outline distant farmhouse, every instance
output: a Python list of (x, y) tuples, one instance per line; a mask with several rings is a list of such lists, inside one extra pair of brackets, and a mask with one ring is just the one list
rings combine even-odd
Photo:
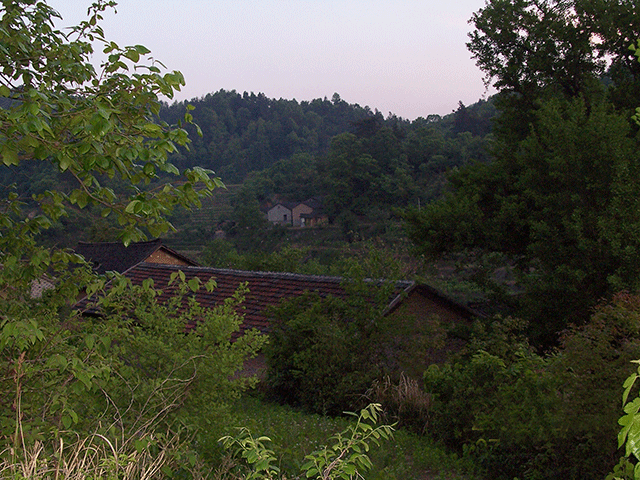
[(111, 271), (121, 273), (141, 263), (152, 263), (169, 265), (192, 266), (198, 266), (198, 263), (163, 245), (161, 239), (155, 239), (150, 241), (136, 242), (126, 246), (121, 242), (101, 242), (97, 243), (85, 242), (79, 242), (75, 249), (76, 253), (82, 256), (89, 262), (96, 273), (101, 274)]
[(318, 198), (311, 198), (302, 202), (279, 202), (269, 208), (266, 214), (269, 222), (275, 225), (289, 225), (295, 227), (312, 227), (328, 223), (328, 216), (323, 212), (322, 203)]

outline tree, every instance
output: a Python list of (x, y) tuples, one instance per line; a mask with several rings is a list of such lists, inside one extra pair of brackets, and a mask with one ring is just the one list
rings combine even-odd
[[(638, 68), (627, 63), (633, 52), (621, 49), (607, 25), (626, 25), (622, 11), (629, 11), (631, 2), (620, 2), (612, 11), (597, 8), (601, 2), (574, 1), (570, 2), (512, 0), (493, 0), (472, 17), (476, 28), (468, 45), (489, 80), (500, 89), (496, 102), (499, 111), (492, 150), (492, 163), (466, 167), (450, 175), (448, 196), (420, 211), (410, 211), (407, 216), (409, 234), (421, 252), (430, 255), (453, 251), (498, 252), (507, 256), (521, 276), (524, 293), (517, 298), (519, 313), (532, 321), (532, 333), (547, 343), (569, 322), (584, 322), (593, 304), (619, 290), (638, 287), (637, 272), (640, 265), (640, 221), (637, 217), (640, 160), (636, 127), (632, 125), (630, 106), (619, 101), (622, 92), (640, 79)], [(622, 34), (640, 33), (640, 26), (633, 22)], [(602, 79), (605, 72), (605, 55), (610, 64), (607, 83)]]
[[(170, 98), (185, 82), (180, 72), (161, 73), (159, 62), (144, 63), (150, 51), (141, 45), (121, 47), (105, 38), (98, 23), (105, 9), (116, 3), (100, 0), (89, 9), (89, 19), (67, 33), (54, 29), (54, 20), (60, 16), (44, 2), (2, 1), (0, 25), (1, 58), (0, 94), (7, 106), (0, 110), (0, 157), (5, 166), (46, 162), (75, 181), (75, 186), (67, 191), (49, 190), (39, 198), (41, 211), (37, 219), (28, 222), (30, 227), (42, 228), (66, 213), (69, 204), (82, 208), (91, 205), (101, 208), (103, 216), (115, 215), (123, 228), (122, 238), (126, 242), (143, 238), (142, 225), (154, 236), (171, 227), (162, 217), (175, 205), (199, 205), (199, 196), (222, 184), (209, 176), (210, 172), (197, 168), (183, 172), (185, 177), (180, 186), (158, 183), (155, 189), (144, 188), (166, 176), (179, 174), (177, 168), (167, 161), (167, 154), (176, 151), (176, 145), (188, 145), (187, 133), (183, 128), (153, 121), (160, 108), (160, 94)], [(97, 72), (91, 61), (94, 43), (102, 45), (106, 58)], [(123, 180), (128, 188), (123, 195), (104, 185), (104, 177)], [(189, 123), (192, 117), (188, 112), (183, 122)], [(197, 183), (205, 188), (196, 192)], [(9, 222), (7, 214), (2, 221)]]
[[(188, 142), (187, 132), (180, 126), (156, 121), (161, 95), (171, 98), (185, 81), (179, 71), (162, 74), (157, 62), (146, 63), (149, 52), (144, 46), (120, 47), (106, 39), (99, 24), (103, 12), (115, 3), (100, 0), (89, 8), (88, 20), (64, 33), (53, 26), (58, 14), (43, 1), (4, 1), (0, 5), (0, 97), (0, 157), (5, 166), (47, 164), (65, 183), (46, 182), (49, 189), (35, 198), (37, 207), (24, 212), (15, 192), (6, 187), (0, 200), (0, 366), (0, 440), (11, 443), (11, 450), (2, 446), (0, 455), (18, 455), (30, 441), (64, 435), (64, 429), (75, 428), (79, 436), (95, 433), (103, 425), (103, 435), (130, 434), (137, 440), (160, 438), (153, 432), (157, 420), (180, 404), (190, 389), (204, 388), (228, 398), (237, 392), (230, 383), (221, 388), (208, 386), (198, 374), (216, 372), (222, 382), (231, 381), (248, 350), (230, 344), (230, 337), (239, 320), (232, 310), (205, 312), (190, 301), (185, 309), (159, 306), (151, 281), (131, 292), (116, 277), (107, 285), (107, 279), (95, 277), (79, 256), (58, 248), (42, 248), (35, 236), (74, 209), (96, 209), (105, 217), (115, 216), (122, 230), (121, 239), (125, 243), (172, 228), (164, 216), (175, 206), (199, 206), (200, 199), (222, 183), (198, 167), (181, 173), (167, 159), (167, 155)], [(106, 316), (103, 322), (81, 321), (71, 307), (81, 293), (89, 295), (105, 291), (99, 307)], [(102, 45), (107, 57), (97, 71), (90, 61), (94, 44)], [(195, 336), (184, 335), (185, 320), (206, 319)], [(126, 429), (126, 420), (139, 413), (142, 427), (134, 434)], [(203, 410), (194, 397), (191, 414)], [(47, 286), (41, 296), (35, 295), (36, 286)], [(174, 184), (166, 182), (171, 174), (180, 180)], [(190, 281), (183, 292), (199, 287)], [(182, 124), (192, 121), (188, 111)]]

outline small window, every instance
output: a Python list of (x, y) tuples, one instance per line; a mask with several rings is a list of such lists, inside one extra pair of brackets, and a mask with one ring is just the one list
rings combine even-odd
[(283, 217), (283, 221), (285, 221), (286, 223), (287, 219), (287, 214), (284, 214)]

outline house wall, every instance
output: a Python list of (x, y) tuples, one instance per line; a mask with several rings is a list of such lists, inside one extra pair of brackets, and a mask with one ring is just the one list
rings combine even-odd
[(439, 299), (415, 290), (413, 290), (397, 309), (388, 314), (387, 319), (393, 325), (392, 332), (385, 347), (390, 368), (397, 371), (402, 371), (410, 377), (420, 380), (423, 373), (429, 365), (443, 362), (453, 353), (458, 351), (467, 343), (463, 339), (447, 337), (447, 331), (453, 326), (465, 328), (471, 326), (472, 320), (467, 314), (463, 314)]
[(185, 261), (181, 259), (176, 257), (169, 252), (161, 248), (157, 250), (146, 259), (145, 258), (145, 262), (152, 263), (160, 264), (177, 265), (184, 265), (186, 266), (191, 265)]
[(302, 226), (302, 221), (301, 214), (310, 214), (313, 212), (313, 208), (310, 207), (303, 203), (301, 203), (292, 209), (292, 219), (294, 227), (298, 227)]
[(55, 286), (53, 280), (45, 278), (40, 279), (31, 281), (31, 289), (30, 296), (32, 299), (41, 298), (43, 294), (46, 290), (53, 289)]
[(327, 225), (328, 223), (328, 216), (326, 215), (322, 215), (318, 216), (314, 216), (305, 220), (305, 226), (312, 227), (323, 225)]
[(272, 223), (279, 224), (292, 224), (292, 211), (286, 207), (280, 204), (277, 204), (268, 211), (267, 216), (268, 221)]

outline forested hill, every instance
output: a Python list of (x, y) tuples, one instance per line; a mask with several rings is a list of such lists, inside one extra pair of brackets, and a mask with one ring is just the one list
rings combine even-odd
[[(486, 145), (491, 136), (491, 118), (496, 114), (492, 100), (479, 102), (467, 107), (460, 103), (455, 111), (443, 117), (432, 115), (411, 121), (389, 114), (386, 118), (378, 111), (345, 102), (335, 93), (332, 98), (303, 101), (267, 98), (264, 94), (252, 94), (221, 90), (201, 98), (162, 106), (159, 119), (173, 125), (179, 123), (190, 105), (194, 123), (202, 130), (201, 137), (193, 125), (187, 125), (192, 143), (189, 150), (181, 149), (169, 160), (181, 169), (196, 166), (211, 169), (228, 185), (243, 183), (250, 192), (249, 198), (265, 204), (274, 199), (289, 200), (321, 196), (325, 199), (325, 211), (332, 218), (375, 217), (374, 212), (391, 212), (393, 208), (424, 204), (440, 195), (447, 170), (470, 162), (487, 160)], [(19, 165), (0, 166), (0, 188), (14, 189), (27, 208), (34, 208), (33, 196), (52, 188), (71, 189), (73, 181), (69, 174), (60, 174), (54, 166), (45, 162), (23, 162)], [(52, 242), (60, 242), (62, 237), (77, 239), (79, 232), (99, 223), (75, 216), (62, 219), (60, 227), (46, 232)], [(117, 191), (122, 187), (116, 179), (105, 179), (105, 184)], [(95, 230), (108, 231), (104, 226)], [(94, 231), (86, 238), (94, 238)]]
[(336, 92), (330, 101), (326, 98), (303, 101), (267, 98), (264, 94), (220, 90), (198, 99), (166, 105), (161, 109), (160, 118), (170, 124), (177, 123), (184, 115), (188, 103), (196, 108), (191, 112), (195, 123), (202, 129), (202, 136), (197, 135), (194, 128), (190, 132), (192, 143), (190, 151), (182, 151), (171, 160), (180, 167), (196, 165), (212, 169), (228, 183), (241, 183), (249, 172), (267, 169), (280, 160), (290, 158), (297, 153), (306, 153), (316, 157), (327, 153), (332, 138), (343, 133), (353, 133), (367, 135), (384, 126), (393, 130), (397, 137), (404, 137), (410, 131), (422, 128), (428, 124), (435, 128), (444, 136), (454, 136), (462, 132), (470, 132), (475, 136), (483, 136), (490, 132), (489, 118), (494, 114), (492, 105), (484, 101), (469, 107), (460, 104), (454, 114), (441, 118), (437, 115), (429, 115), (411, 122), (391, 114), (386, 118), (378, 111), (342, 100)]

